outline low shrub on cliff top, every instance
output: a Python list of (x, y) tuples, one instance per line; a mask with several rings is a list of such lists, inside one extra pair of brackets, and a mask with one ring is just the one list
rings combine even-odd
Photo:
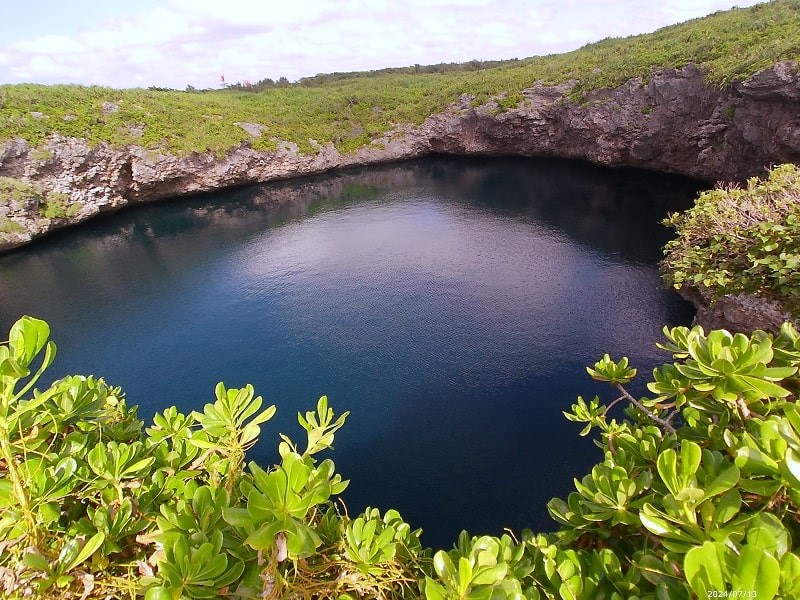
[[(691, 62), (705, 72), (709, 82), (720, 85), (746, 77), (780, 60), (800, 60), (800, 0), (777, 0), (771, 3), (714, 14), (640, 36), (607, 39), (564, 54), (535, 57), (487, 69), (433, 73), (366, 73), (339, 78), (319, 78), (314, 86), (301, 83), (250, 93), (237, 89), (196, 93), (150, 90), (116, 90), (99, 87), (20, 85), (0, 86), (0, 141), (19, 136), (38, 147), (52, 133), (119, 145), (134, 144), (182, 153), (208, 151), (222, 153), (248, 140), (257, 149), (275, 149), (280, 140), (296, 143), (304, 153), (316, 151), (309, 138), (323, 144), (330, 141), (345, 152), (368, 144), (399, 124), (418, 124), (468, 93), (477, 104), (499, 96), (500, 110), (514, 107), (522, 98), (520, 92), (538, 81), (551, 85), (576, 80), (575, 96), (597, 88), (618, 86), (632, 77), (647, 77), (653, 69), (679, 68)], [(261, 124), (262, 135), (253, 139), (238, 123)]]
[(694, 207), (685, 212), (672, 215), (664, 222), (677, 230), (678, 237), (666, 245), (663, 265), (666, 279), (676, 288), (686, 285), (708, 289), (716, 299), (724, 294), (744, 292), (776, 297), (795, 314), (800, 316), (800, 169), (793, 165), (783, 165), (773, 169), (766, 180), (750, 179), (745, 188), (719, 188), (701, 193)]
[[(35, 210), (43, 217), (50, 219), (74, 216), (79, 211), (81, 204), (77, 202), (71, 202), (68, 195), (50, 190), (46, 190), (37, 184), (10, 177), (0, 177), (0, 205), (5, 215), (18, 216), (28, 213), (31, 209)], [(12, 225), (8, 232), (20, 230)]]
[[(794, 398), (800, 388), (800, 334), (788, 323), (777, 338), (757, 331), (750, 337), (683, 328), (665, 329), (665, 348), (675, 360), (656, 369), (648, 386), (654, 397), (635, 399), (624, 387), (637, 375), (626, 359), (614, 362), (607, 355), (588, 370), (590, 376), (613, 385), (619, 397), (608, 406), (579, 398), (566, 418), (584, 424), (583, 436), (597, 427), (603, 458), (565, 500), (553, 499), (547, 507), (560, 529), (554, 533), (472, 537), (462, 532), (452, 549), (431, 553), (420, 545), (420, 530), (413, 530), (396, 511), (368, 508), (356, 517), (339, 510), (335, 499), (348, 484), (319, 453), (330, 448), (347, 415), (335, 417), (325, 398), (298, 419), (306, 437), (304, 448), (282, 434), (274, 466), (264, 467), (243, 460), (276, 407), (265, 408), (250, 386), (231, 390), (218, 383), (214, 401), (187, 416), (167, 407), (146, 429), (119, 390), (94, 377), (69, 376), (40, 391), (33, 388), (56, 356), (47, 323), (25, 316), (12, 327), (0, 353), (0, 593), (7, 598), (137, 598), (169, 600), (188, 598), (422, 598), (429, 600), (641, 599), (731, 597), (800, 598), (800, 412)], [(631, 403), (623, 420), (608, 418), (609, 407), (619, 402)], [(529, 485), (538, 485), (534, 456)]]

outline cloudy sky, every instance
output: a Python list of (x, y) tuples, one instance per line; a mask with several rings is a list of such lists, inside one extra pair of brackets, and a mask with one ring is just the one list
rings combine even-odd
[(120, 88), (158, 86), (182, 89), (189, 85), (199, 88), (218, 87), (223, 74), (228, 83), (284, 76), (291, 80), (323, 72), (365, 70), (393, 66), (517, 58), (566, 51), (603, 38), (648, 32), (663, 26), (736, 6), (745, 7), (757, 2), (745, 0), (663, 0), (653, 3), (642, 0), (148, 0), (120, 1), (74, 0), (4, 0), (0, 32), (0, 83), (70, 83), (106, 85)]

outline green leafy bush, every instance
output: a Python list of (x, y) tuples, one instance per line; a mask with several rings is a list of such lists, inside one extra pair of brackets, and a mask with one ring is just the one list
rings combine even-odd
[[(168, 407), (145, 429), (119, 390), (94, 377), (69, 376), (40, 391), (34, 388), (56, 355), (46, 322), (25, 316), (13, 326), (0, 353), (0, 588), (4, 597), (85, 598), (305, 598), (546, 599), (738, 597), (793, 598), (800, 596), (800, 411), (795, 401), (800, 385), (800, 334), (787, 322), (777, 337), (761, 332), (746, 335), (682, 327), (666, 329), (662, 347), (674, 360), (655, 369), (647, 386), (653, 397), (636, 398), (625, 388), (637, 375), (626, 358), (616, 361), (607, 355), (586, 371), (594, 378), (609, 383), (620, 394), (610, 404), (578, 398), (566, 418), (584, 425), (583, 436), (597, 429), (603, 458), (566, 499), (553, 499), (547, 506), (559, 529), (551, 533), (474, 537), (463, 531), (452, 549), (433, 552), (420, 546), (420, 535), (393, 510), (368, 509), (353, 518), (338, 511), (334, 500), (346, 485), (330, 459), (318, 460), (317, 453), (330, 448), (347, 415), (336, 416), (324, 397), (298, 420), (306, 435), (305, 449), (281, 435), (275, 466), (244, 465), (244, 455), (274, 413), (251, 388), (216, 388), (216, 400), (188, 416)], [(611, 417), (611, 408), (625, 402), (624, 418)]]
[(12, 326), (7, 342), (0, 347), (0, 594), (4, 597), (74, 597), (216, 598), (222, 596), (246, 598), (315, 588), (321, 598), (353, 590), (356, 594), (417, 588), (413, 566), (424, 560), (418, 535), (392, 510), (382, 518), (375, 510), (353, 520), (336, 512), (333, 501), (346, 486), (330, 458), (318, 462), (316, 455), (332, 446), (335, 433), (344, 423), (347, 414), (336, 416), (324, 396), (312, 411), (297, 416), (307, 438), (304, 450), (283, 435), (276, 465), (265, 469), (251, 462), (245, 469), (244, 455), (260, 435), (260, 427), (275, 414), (275, 406), (263, 408), (251, 385), (238, 390), (217, 385), (215, 401), (186, 416), (171, 407), (155, 415), (152, 426), (145, 428), (118, 388), (109, 387), (102, 379), (73, 376), (56, 381), (42, 392), (34, 388), (57, 354), (45, 322), (25, 316)]
[(676, 229), (678, 236), (666, 245), (664, 265), (665, 277), (676, 289), (686, 285), (709, 290), (716, 299), (724, 294), (744, 292), (775, 297), (783, 301), (794, 314), (800, 315), (800, 168), (787, 164), (773, 168), (766, 180), (750, 179), (745, 188), (719, 188), (702, 193), (691, 210), (671, 216), (664, 222)]

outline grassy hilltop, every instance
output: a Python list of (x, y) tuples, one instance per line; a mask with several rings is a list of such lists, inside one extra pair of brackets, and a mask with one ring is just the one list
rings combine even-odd
[[(256, 92), (237, 89), (190, 92), (133, 89), (127, 90), (69, 85), (48, 86), (25, 84), (0, 86), (0, 141), (20, 136), (36, 147), (52, 133), (119, 145), (135, 144), (174, 152), (209, 151), (222, 153), (250, 139), (254, 148), (273, 149), (280, 140), (296, 142), (304, 153), (315, 151), (310, 139), (323, 143), (333, 141), (342, 152), (364, 146), (392, 129), (397, 124), (420, 124), (427, 116), (441, 111), (463, 94), (471, 95), (476, 105), (497, 97), (500, 111), (516, 106), (523, 100), (521, 91), (537, 82), (555, 84), (577, 79), (576, 97), (591, 89), (616, 86), (633, 77), (646, 77), (653, 68), (679, 68), (691, 62), (702, 68), (711, 84), (723, 85), (740, 80), (780, 60), (800, 60), (800, 0), (777, 0), (745, 9), (733, 9), (633, 37), (605, 39), (568, 53), (495, 63), (495, 67), (466, 70), (468, 66), (442, 65), (437, 72), (413, 67), (360, 73), (341, 73), (304, 79), (297, 83)], [(254, 139), (236, 122), (259, 124), (264, 134)]]

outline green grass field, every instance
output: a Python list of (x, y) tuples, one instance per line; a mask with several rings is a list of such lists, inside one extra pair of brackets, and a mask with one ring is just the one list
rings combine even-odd
[[(488, 69), (426, 73), (377, 71), (315, 78), (291, 85), (254, 92), (231, 90), (188, 92), (134, 89), (126, 90), (68, 85), (47, 86), (26, 84), (0, 86), (0, 140), (19, 136), (38, 147), (52, 132), (118, 146), (131, 144), (178, 153), (211, 151), (220, 154), (251, 138), (254, 149), (272, 149), (280, 139), (297, 143), (303, 152), (315, 152), (310, 140), (335, 143), (342, 152), (352, 150), (369, 143), (399, 124), (417, 124), (433, 113), (440, 112), (462, 94), (472, 94), (475, 104), (500, 96), (501, 109), (515, 106), (522, 100), (521, 91), (539, 81), (549, 85), (576, 79), (575, 98), (592, 89), (616, 86), (633, 77), (646, 77), (654, 69), (697, 64), (712, 84), (721, 86), (744, 78), (780, 60), (800, 60), (800, 0), (776, 0), (768, 4), (722, 12), (638, 36), (603, 40), (569, 53), (513, 61)], [(253, 138), (235, 122), (255, 123), (264, 127), (261, 137)], [(102, 110), (107, 101), (119, 107), (116, 113)]]

